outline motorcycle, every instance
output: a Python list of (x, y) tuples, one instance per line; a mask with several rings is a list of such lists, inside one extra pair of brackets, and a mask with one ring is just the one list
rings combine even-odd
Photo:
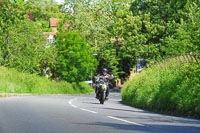
[(96, 78), (95, 76), (95, 80), (96, 88), (97, 98), (99, 99), (100, 103), (100, 104), (104, 104), (104, 102), (106, 99), (106, 94), (108, 87), (108, 83), (104, 81), (106, 81), (106, 78), (103, 76), (97, 76)]

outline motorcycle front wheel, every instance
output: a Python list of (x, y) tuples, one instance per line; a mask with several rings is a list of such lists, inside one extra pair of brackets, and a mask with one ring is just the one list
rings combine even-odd
[(100, 99), (99, 98), (100, 104), (104, 104), (105, 98), (106, 98), (106, 94), (107, 93), (103, 92)]

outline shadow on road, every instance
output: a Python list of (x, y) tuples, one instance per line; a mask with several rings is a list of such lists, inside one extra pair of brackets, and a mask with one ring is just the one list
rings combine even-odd
[(144, 128), (145, 127), (135, 125), (127, 124), (123, 124), (113, 123), (99, 122), (95, 122), (97, 123), (92, 123), (88, 125), (104, 126), (108, 127), (112, 127), (119, 130), (128, 130), (141, 131), (145, 131)]
[(99, 126), (107, 127), (111, 127), (118, 130), (130, 131), (141, 132), (145, 132), (162, 133), (175, 133), (179, 132), (181, 133), (196, 132), (200, 132), (200, 128), (192, 126), (186, 126), (171, 125), (153, 124), (149, 124), (144, 126), (140, 126), (131, 124), (123, 124), (115, 123), (101, 122), (98, 122), (94, 123), (89, 123), (86, 125), (98, 126), (99, 129)]
[(101, 103), (88, 102), (83, 102), (81, 103), (91, 104), (95, 104), (96, 105)]
[(112, 110), (118, 111), (129, 112), (133, 112), (146, 113), (150, 113), (148, 111), (144, 111), (140, 110), (142, 111), (138, 110), (139, 111), (133, 110), (122, 109), (112, 108), (103, 108), (101, 109)]
[(121, 88), (116, 88), (116, 87), (108, 90), (111, 92), (116, 92), (120, 93), (121, 92)]

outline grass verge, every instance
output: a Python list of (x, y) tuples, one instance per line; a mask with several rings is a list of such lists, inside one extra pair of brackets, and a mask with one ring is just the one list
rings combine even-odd
[(139, 74), (135, 76), (132, 80), (126, 83), (125, 84), (122, 90), (122, 102), (131, 105), (135, 107), (146, 109), (148, 110), (166, 114), (170, 114), (180, 116), (192, 117), (200, 119), (200, 65), (195, 63), (191, 64), (183, 64), (176, 59), (172, 59), (162, 64), (158, 64), (151, 67), (145, 70)]
[(44, 77), (42, 77), (32, 74), (25, 73), (21, 73), (13, 69), (8, 69), (4, 67), (0, 67), (0, 93), (22, 93), (41, 94), (78, 94), (89, 93), (95, 91), (87, 84), (82, 82), (80, 83), (73, 83), (71, 84), (67, 82), (63, 81), (60, 82), (52, 81)]

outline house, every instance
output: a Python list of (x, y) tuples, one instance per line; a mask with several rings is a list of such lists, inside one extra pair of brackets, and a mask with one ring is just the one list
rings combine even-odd
[(50, 28), (52, 28), (53, 32), (57, 32), (57, 23), (61, 20), (59, 19), (50, 18)]
[[(47, 40), (48, 45), (50, 43), (54, 43), (55, 41), (55, 36), (57, 35), (58, 27), (57, 29), (57, 24), (61, 19), (54, 18), (50, 18), (50, 25), (49, 25), (53, 32), (43, 32), (43, 34)], [(69, 24), (65, 24), (65, 28), (69, 27)]]

